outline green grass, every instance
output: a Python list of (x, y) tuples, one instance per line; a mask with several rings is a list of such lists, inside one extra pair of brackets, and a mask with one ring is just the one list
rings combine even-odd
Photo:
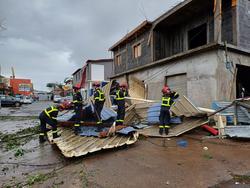
[(19, 131), (15, 133), (9, 134), (4, 134), (0, 132), (0, 139), (4, 147), (7, 151), (15, 149), (33, 139), (33, 137), (31, 136), (38, 134), (40, 130), (39, 126), (34, 126), (36, 127), (30, 127)]

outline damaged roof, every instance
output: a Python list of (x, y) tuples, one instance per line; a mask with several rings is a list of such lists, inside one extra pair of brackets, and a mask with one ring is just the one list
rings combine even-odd
[(72, 130), (73, 129), (60, 127), (59, 129), (58, 127), (59, 133), (62, 136), (54, 140), (53, 140), (52, 136), (52, 131), (48, 132), (48, 138), (50, 142), (56, 144), (61, 151), (64, 156), (67, 157), (77, 157), (87, 155), (85, 154), (96, 152), (101, 150), (115, 148), (120, 147), (126, 145), (130, 145), (136, 142), (138, 138), (138, 133), (134, 133), (130, 136), (115, 135), (114, 137), (101, 138), (90, 136), (92, 137), (82, 136), (76, 136)]

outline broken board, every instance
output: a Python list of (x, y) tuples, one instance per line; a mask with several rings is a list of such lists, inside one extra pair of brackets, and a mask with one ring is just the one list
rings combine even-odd
[(77, 157), (87, 155), (85, 154), (96, 152), (101, 150), (114, 148), (121, 147), (121, 146), (134, 144), (137, 140), (139, 135), (137, 132), (134, 133), (130, 136), (116, 135), (112, 137), (102, 138), (95, 137), (77, 136), (74, 133), (72, 129), (63, 127), (59, 127), (61, 128), (58, 128), (59, 134), (62, 136), (53, 140), (52, 133), (52, 131), (48, 132), (48, 138), (50, 143), (52, 143), (56, 144), (61, 151), (64, 156), (67, 157)]

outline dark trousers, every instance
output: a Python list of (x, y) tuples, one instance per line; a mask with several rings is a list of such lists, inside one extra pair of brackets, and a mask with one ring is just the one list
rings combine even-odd
[(159, 119), (160, 121), (160, 126), (165, 126), (163, 127), (168, 126), (169, 126), (170, 122), (170, 114), (169, 109), (164, 108), (162, 109), (161, 107)]
[(117, 116), (116, 125), (123, 125), (125, 114), (125, 101), (120, 101), (118, 102), (117, 103), (118, 108), (117, 111)]
[[(101, 123), (101, 112), (103, 108), (104, 104), (104, 102), (95, 102), (94, 106), (95, 106), (96, 113), (97, 113), (100, 119), (100, 120), (97, 121), (97, 123)], [(98, 120), (98, 117), (97, 118)]]
[(81, 120), (82, 114), (82, 106), (76, 106), (75, 109), (75, 123), (73, 124), (78, 125), (79, 125)]
[(56, 131), (57, 129), (57, 121), (50, 118), (44, 113), (42, 112), (39, 117), (40, 121), (40, 129), (41, 133), (46, 133), (46, 124), (49, 124), (52, 128), (53, 131)]

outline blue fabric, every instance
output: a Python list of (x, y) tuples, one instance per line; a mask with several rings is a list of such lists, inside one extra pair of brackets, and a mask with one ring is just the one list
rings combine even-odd
[(128, 127), (124, 128), (116, 132), (122, 134), (127, 135), (132, 132), (133, 132), (137, 131), (132, 127)]
[(80, 128), (79, 126), (79, 131), (78, 135), (83, 136), (93, 136), (98, 137), (100, 132), (103, 131), (105, 131), (109, 129), (105, 127), (100, 130), (99, 132), (97, 131), (98, 127), (96, 126), (81, 126)]
[(140, 124), (136, 124), (138, 125), (133, 125), (133, 127), (138, 129), (142, 129), (149, 126), (150, 125)]
[[(151, 124), (159, 123), (159, 119), (160, 113), (161, 103), (158, 103), (153, 105), (148, 109), (147, 113), (148, 123)], [(170, 123), (173, 124), (178, 124), (182, 123), (180, 118), (178, 117), (173, 117), (170, 119)]]

